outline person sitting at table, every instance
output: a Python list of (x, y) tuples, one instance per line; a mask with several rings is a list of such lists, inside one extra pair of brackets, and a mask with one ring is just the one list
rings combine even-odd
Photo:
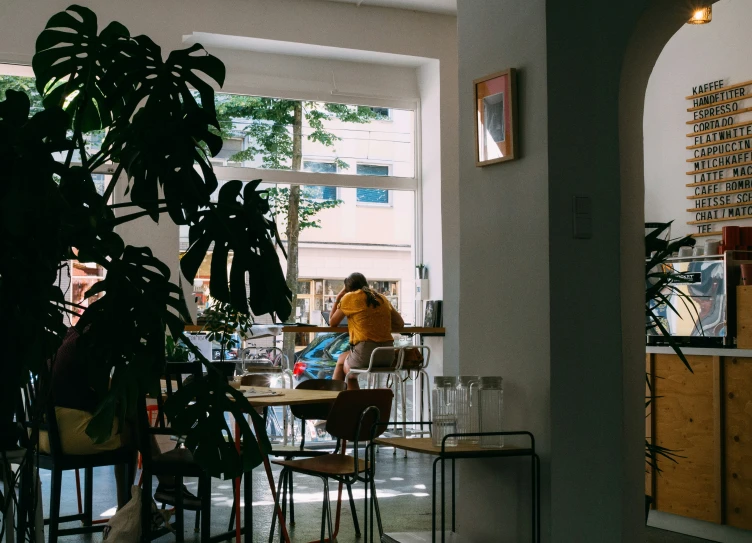
[[(127, 445), (136, 445), (135, 423), (120, 424), (119, 418), (115, 417), (111, 436), (102, 443), (97, 443), (86, 433), (86, 429), (102, 399), (89, 384), (87, 364), (85, 358), (78, 353), (78, 340), (86, 331), (80, 331), (76, 326), (71, 326), (68, 331), (51, 364), (51, 390), (63, 453), (73, 455), (82, 455), (95, 454), (120, 448)], [(124, 466), (115, 466), (118, 508), (125, 506), (125, 498), (131, 482), (126, 481)], [(174, 477), (158, 477), (159, 484), (154, 496), (159, 502), (174, 496), (175, 482)], [(198, 498), (183, 487), (184, 503), (194, 507), (201, 504)], [(45, 432), (40, 434), (39, 445), (41, 451), (49, 453), (49, 438)], [(154, 436), (150, 436), (151, 453), (154, 457), (162, 452)]]
[[(401, 316), (392, 306), (386, 297), (372, 290), (363, 274), (355, 272), (348, 276), (344, 282), (344, 288), (338, 294), (334, 304), (335, 310), (330, 319), (330, 326), (337, 326), (347, 316), (350, 339), (350, 351), (339, 355), (332, 379), (345, 381), (345, 376), (353, 369), (365, 369), (369, 367), (372, 352), (378, 347), (393, 346), (394, 343), (391, 332), (404, 326), (404, 322)], [(390, 350), (376, 352), (374, 360), (374, 367), (390, 367), (394, 361), (394, 353)], [(348, 379), (348, 389), (359, 389), (357, 374)]]

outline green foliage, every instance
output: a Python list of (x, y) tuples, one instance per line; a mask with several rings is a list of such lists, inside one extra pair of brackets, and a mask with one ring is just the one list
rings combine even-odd
[[(13, 398), (23, 374), (45, 372), (46, 362), (54, 356), (65, 332), (64, 315), (85, 309), (79, 321), (81, 352), (88, 364), (90, 385), (104, 398), (86, 432), (100, 442), (109, 436), (114, 416), (133, 417), (140, 395), (159, 392), (159, 378), (165, 362), (165, 330), (182, 343), (206, 366), (208, 374), (193, 387), (195, 402), (189, 410), (187, 393), (168, 402), (174, 428), (187, 435), (187, 444), (207, 467), (230, 478), (261, 459), (253, 450), (254, 437), (247, 425), (240, 424), (248, 455), (242, 459), (211, 451), (225, 441), (225, 427), (217, 423), (225, 408), (240, 421), (247, 410), (242, 402), (223, 402), (234, 391), (182, 332), (190, 319), (181, 290), (172, 280), (169, 267), (154, 256), (149, 248), (126, 245), (114, 228), (147, 215), (156, 221), (166, 212), (175, 223), (189, 225), (189, 250), (181, 262), (182, 273), (192, 284), (200, 262), (213, 243), (212, 296), (245, 315), (275, 313), (284, 321), (291, 313), (291, 291), (287, 288), (275, 248), (279, 238), (266, 196), (253, 182), (240, 191), (241, 182), (229, 182), (220, 193), (220, 203), (211, 203), (210, 196), (218, 184), (209, 159), (222, 149), (211, 81), (221, 86), (225, 75), (224, 65), (199, 45), (166, 54), (146, 36), (131, 37), (126, 27), (114, 21), (100, 32), (94, 12), (76, 4), (53, 16), (39, 37), (33, 63), (37, 92), (44, 108), (29, 118), (33, 90), (5, 88), (0, 110), (0, 327), (23, 348), (23, 355), (4, 357), (4, 374), (13, 376), (0, 381), (0, 397)], [(86, 293), (92, 301), (87, 309), (66, 302), (56, 280), (68, 259), (99, 264), (107, 276)], [(96, 168), (108, 161), (118, 164), (104, 195), (97, 193), (92, 177)], [(127, 200), (112, 206), (107, 202), (117, 183), (127, 183)], [(87, 148), (86, 137), (103, 130), (107, 134), (98, 151)], [(0, 409), (0, 434), (10, 414)], [(230, 252), (235, 254), (229, 277), (226, 265)]]
[(207, 338), (211, 341), (219, 344), (221, 351), (221, 360), (224, 360), (225, 352), (231, 348), (235, 348), (239, 347), (239, 343), (234, 337), (236, 333), (243, 336), (248, 332), (253, 324), (253, 320), (251, 316), (239, 312), (230, 305), (219, 302), (215, 302), (204, 312), (205, 322), (203, 328), (207, 332)]
[[(301, 191), (300, 202), (298, 207), (299, 225), (301, 231), (307, 228), (321, 228), (320, 220), (314, 218), (321, 210), (335, 208), (343, 203), (341, 200), (321, 200), (313, 198), (306, 193), (305, 188)], [(275, 217), (288, 220), (290, 189), (285, 187), (280, 188), (275, 186), (267, 190), (267, 196), (270, 207)]]
[[(693, 282), (676, 271), (668, 261), (681, 247), (693, 247), (697, 241), (691, 236), (668, 241), (661, 237), (671, 227), (671, 222), (657, 225), (645, 238), (645, 256), (646, 292), (645, 297), (646, 333), (657, 329), (684, 364), (689, 371), (693, 371), (677, 340), (670, 335), (662, 319), (657, 313), (658, 308), (664, 306), (678, 314), (678, 312), (669, 299), (674, 296), (687, 305), (686, 294), (676, 286)], [(676, 463), (678, 458), (683, 458), (677, 451), (660, 446), (647, 439), (645, 443), (646, 464), (656, 473), (661, 473), (659, 461), (663, 459)], [(651, 395), (646, 398), (645, 408), (652, 408), (655, 398), (650, 374), (646, 374), (646, 383)]]
[(171, 336), (167, 335), (165, 341), (165, 357), (167, 362), (189, 362), (190, 351), (181, 341), (177, 341)]
[[(230, 159), (238, 161), (252, 160), (261, 156), (263, 168), (280, 169), (290, 169), (290, 162), (293, 156), (293, 131), (295, 106), (301, 104), (303, 108), (303, 116), (312, 130), (306, 139), (331, 147), (342, 139), (325, 129), (324, 123), (335, 119), (348, 123), (365, 124), (382, 117), (368, 107), (337, 104), (324, 104), (308, 101), (302, 102), (282, 99), (223, 94), (217, 96), (216, 102), (217, 112), (223, 138), (251, 136), (249, 148), (233, 155)], [(340, 168), (348, 168), (347, 164), (337, 159)]]
[(40, 94), (36, 91), (35, 79), (31, 77), (3, 75), (0, 75), (0, 100), (6, 100), (6, 91), (12, 90), (26, 94), (30, 100), (30, 112), (32, 115), (43, 110), (42, 100)]

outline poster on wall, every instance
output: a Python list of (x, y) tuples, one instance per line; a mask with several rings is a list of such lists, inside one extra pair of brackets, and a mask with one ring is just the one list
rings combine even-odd
[(510, 69), (489, 75), (474, 81), (474, 88), (476, 119), (475, 131), (476, 165), (480, 167), (510, 160), (517, 158), (515, 110), (516, 106), (516, 73), (514, 69)]

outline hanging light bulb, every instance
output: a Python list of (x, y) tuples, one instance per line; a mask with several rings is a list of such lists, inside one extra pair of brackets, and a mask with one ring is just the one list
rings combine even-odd
[(713, 6), (709, 5), (705, 7), (699, 7), (695, 9), (691, 18), (689, 19), (688, 24), (706, 24), (712, 22), (712, 7)]

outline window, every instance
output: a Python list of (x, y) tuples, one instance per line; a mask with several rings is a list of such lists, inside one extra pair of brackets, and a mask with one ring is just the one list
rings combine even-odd
[[(411, 285), (415, 275), (415, 218), (418, 184), (415, 165), (415, 112), (410, 110), (307, 101), (299, 102), (262, 97), (216, 94), (216, 106), (226, 143), (214, 170), (221, 184), (228, 179), (247, 181), (263, 178), (261, 188), (271, 189), (272, 205), (280, 237), (287, 252), (297, 251), (299, 284), (292, 319), (301, 322), (322, 323), (322, 312), (331, 310), (337, 293), (343, 288), (343, 279), (353, 272), (360, 272), (400, 310), (406, 322), (415, 322), (414, 288), (401, 289), (403, 285)], [(199, 316), (211, 302), (209, 285), (212, 254), (211, 247), (194, 281), (194, 296)], [(300, 230), (294, 239), (289, 235), (285, 200), (289, 187), (298, 184), (306, 201), (299, 209)], [(180, 226), (180, 251), (186, 251), (188, 244), (188, 227)], [(301, 109), (303, 122), (299, 129), (291, 125), (292, 113)], [(314, 338), (312, 334), (297, 334), (297, 348), (301, 348)], [(293, 160), (293, 142), (301, 141), (302, 160)], [(281, 267), (286, 271), (288, 264), (280, 249)], [(293, 172), (293, 163), (300, 166)]]
[(391, 120), (391, 109), (387, 108), (379, 107), (370, 107), (371, 111), (379, 116), (378, 120)]
[(304, 171), (319, 173), (336, 173), (337, 171), (336, 163), (332, 162), (326, 162), (304, 161), (303, 166)]
[[(293, 168), (293, 142), (300, 136), (304, 160), (299, 167), (299, 171), (344, 175), (355, 175), (356, 163), (373, 161), (390, 166), (388, 176), (406, 179), (405, 188), (415, 189), (415, 175), (416, 140), (415, 135), (415, 112), (411, 110), (307, 101), (299, 101), (218, 93), (215, 100), (218, 117), (226, 143), (219, 156), (214, 158), (229, 167), (253, 168), (271, 170), (264, 178), (279, 183), (287, 182), (284, 175), (272, 175)], [(296, 108), (302, 109), (302, 124), (297, 128), (290, 123)]]
[[(365, 204), (390, 205), (390, 198), (389, 191), (384, 189), (357, 188), (357, 202)], [(369, 176), (389, 176), (389, 165), (378, 165), (358, 164), (356, 170), (358, 175)]]
[[(304, 186), (303, 191), (307, 198), (321, 200), (337, 200), (337, 191), (336, 187), (328, 186)], [(304, 171), (319, 173), (337, 173), (337, 164), (332, 162), (303, 161), (303, 167)]]
[(388, 205), (390, 204), (389, 197), (389, 190), (379, 189), (357, 188), (357, 203), (367, 204)]
[[(334, 303), (336, 296), (344, 286), (344, 281), (340, 279), (299, 279), (297, 316), (300, 322), (305, 322), (315, 324), (324, 324), (321, 312), (327, 312), (331, 313), (334, 309)], [(372, 290), (385, 296), (394, 308), (400, 311), (400, 280), (380, 280), (369, 280), (369, 285)]]

